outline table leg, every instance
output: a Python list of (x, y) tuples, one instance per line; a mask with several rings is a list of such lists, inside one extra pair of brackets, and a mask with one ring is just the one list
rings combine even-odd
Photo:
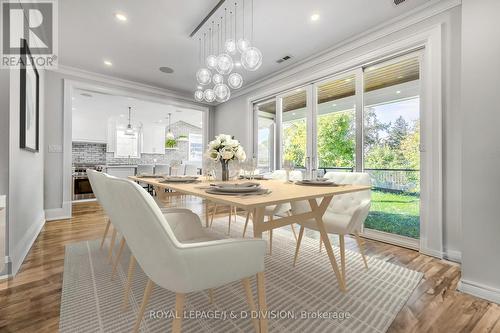
[(206, 228), (210, 227), (209, 226), (209, 206), (208, 199), (205, 199), (205, 220)]
[(253, 216), (253, 230), (254, 238), (262, 238), (262, 228), (264, 224), (264, 219), (265, 207), (258, 207), (254, 209)]
[(325, 228), (323, 220), (323, 216), (327, 208), (333, 197), (329, 196), (323, 198), (319, 206), (318, 205), (315, 199), (310, 199), (309, 202), (312, 211), (316, 213), (315, 218), (319, 230), (321, 235), (322, 240), (330, 260), (333, 269), (339, 284), (340, 289), (345, 292), (346, 291), (344, 282), (334, 255), (332, 246)]

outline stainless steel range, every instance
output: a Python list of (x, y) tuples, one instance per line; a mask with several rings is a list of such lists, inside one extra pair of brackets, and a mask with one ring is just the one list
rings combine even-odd
[(102, 171), (104, 166), (98, 165), (91, 165), (79, 164), (77, 165), (73, 165), (73, 201), (89, 199), (95, 198), (94, 194), (87, 175), (86, 170), (90, 169), (98, 171)]

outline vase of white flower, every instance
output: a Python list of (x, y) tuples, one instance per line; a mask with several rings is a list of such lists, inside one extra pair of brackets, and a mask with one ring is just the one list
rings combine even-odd
[(229, 162), (233, 160), (243, 161), (247, 158), (244, 149), (240, 144), (238, 140), (236, 140), (230, 135), (221, 134), (216, 136), (214, 140), (210, 141), (208, 150), (207, 155), (213, 160), (221, 163), (222, 173), (222, 181), (229, 181)]

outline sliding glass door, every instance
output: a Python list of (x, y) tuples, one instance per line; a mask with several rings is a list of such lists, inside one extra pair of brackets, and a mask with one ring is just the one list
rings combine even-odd
[(255, 147), (260, 166), (264, 170), (279, 169), (285, 159), (293, 161), (297, 169), (303, 169), (306, 177), (310, 176), (315, 169), (320, 175), (330, 171), (341, 172), (366, 172), (370, 174), (373, 186), (371, 211), (365, 223), (363, 233), (368, 236), (411, 246), (417, 247), (420, 234), (420, 135), (420, 53), (414, 53), (386, 61), (369, 65), (283, 93), (256, 105), (257, 138)]

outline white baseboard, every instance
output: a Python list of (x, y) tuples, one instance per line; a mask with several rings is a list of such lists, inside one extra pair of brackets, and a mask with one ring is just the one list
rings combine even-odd
[(487, 286), (467, 280), (461, 279), (458, 285), (458, 290), (464, 293), (466, 293), (482, 299), (484, 299), (495, 303), (500, 304), (500, 289), (498, 289)]
[(38, 222), (34, 223), (25, 234), (22, 240), (18, 242), (16, 247), (13, 250), (10, 256), (12, 262), (12, 266), (11, 276), (15, 276), (23, 263), (25, 258), (32, 246), (44, 225), (45, 225), (45, 219), (43, 216), (39, 218)]
[(45, 217), (46, 221), (50, 221), (66, 219), (70, 219), (71, 217), (71, 208), (72, 202), (68, 201), (63, 203), (61, 208), (47, 209), (45, 211)]
[(444, 259), (458, 263), (461, 263), (461, 252), (456, 250), (448, 250), (446, 248), (443, 254), (443, 259)]

